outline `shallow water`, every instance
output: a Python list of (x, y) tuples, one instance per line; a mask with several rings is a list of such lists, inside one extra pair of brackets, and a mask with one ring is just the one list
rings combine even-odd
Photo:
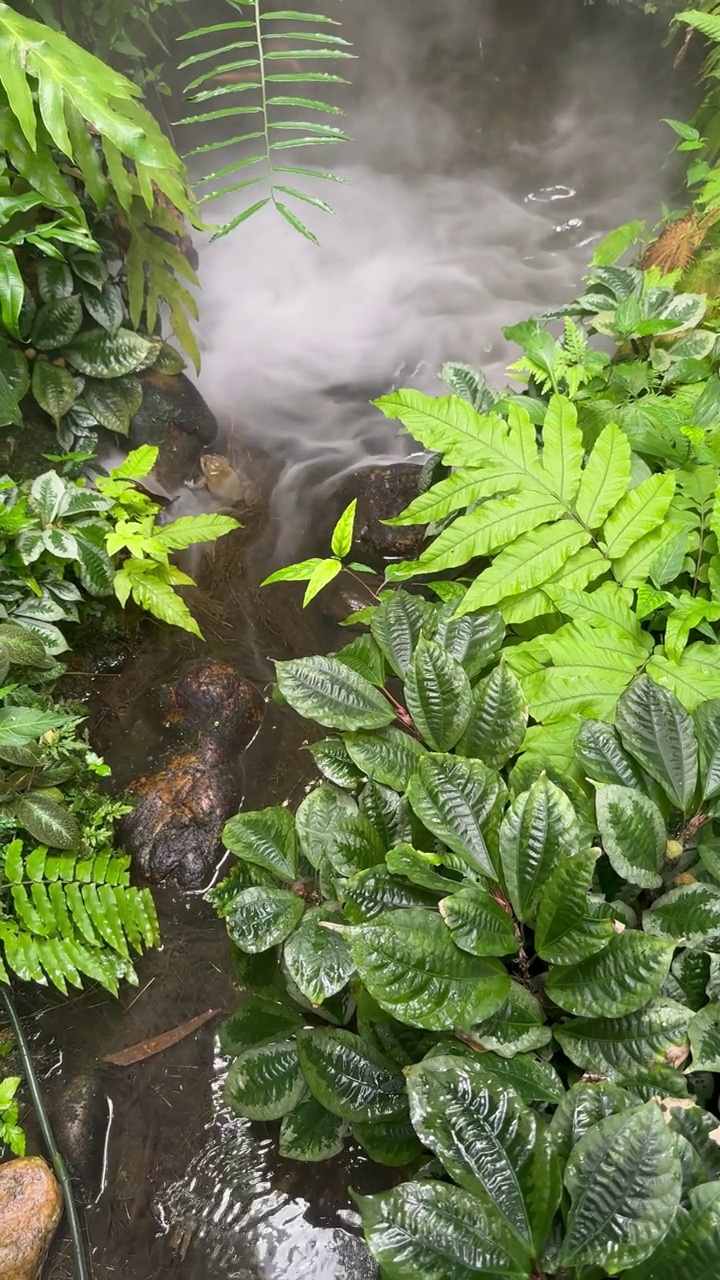
[[(339, 220), (312, 223), (322, 239), (318, 250), (266, 212), (229, 238), (201, 248), (203, 372), (199, 384), (236, 448), (262, 449), (275, 484), (268, 518), (248, 538), (215, 587), (215, 610), (203, 604), (208, 649), (263, 686), (271, 677), (270, 660), (337, 645), (337, 631), (319, 610), (301, 616), (292, 593), (256, 591), (258, 581), (309, 534), (330, 481), (368, 458), (397, 457), (410, 447), (367, 401), (403, 382), (438, 390), (437, 369), (447, 357), (479, 363), (500, 384), (510, 355), (500, 327), (567, 299), (577, 288), (593, 242), (628, 217), (658, 217), (661, 199), (672, 197), (673, 170), (663, 164), (669, 136), (658, 117), (687, 113), (688, 82), (670, 76), (672, 53), (659, 51), (660, 31), (640, 15), (576, 0), (443, 0), (345, 0), (344, 17), (359, 54), (352, 88), (342, 95), (354, 143), (337, 154), (348, 185), (331, 191)], [(275, 1155), (274, 1126), (251, 1126), (224, 1113), (220, 1094), (225, 1065), (214, 1056), (213, 1021), (183, 1043), (133, 1068), (94, 1067), (102, 1055), (174, 1026), (205, 1010), (237, 1007), (225, 930), (196, 897), (159, 896), (165, 947), (140, 964), (140, 988), (123, 992), (119, 1005), (96, 993), (40, 1010), (35, 1026), (55, 1107), (78, 1071), (92, 1072), (94, 1161), (89, 1162), (86, 1215), (97, 1278), (208, 1280), (365, 1280), (374, 1274), (358, 1238), (345, 1187), (368, 1189), (392, 1180), (355, 1150), (331, 1166), (294, 1165)], [(148, 647), (124, 674), (94, 682), (93, 726), (121, 784), (151, 763), (157, 752), (159, 722), (150, 691), (196, 650), (193, 642), (168, 638)], [(245, 802), (248, 808), (300, 799), (312, 773), (297, 719), (269, 703), (265, 725), (243, 761)], [(62, 1246), (51, 1269), (56, 1280), (72, 1273)]]

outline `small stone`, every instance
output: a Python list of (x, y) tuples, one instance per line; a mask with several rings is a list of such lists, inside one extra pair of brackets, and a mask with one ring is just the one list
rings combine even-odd
[(63, 1199), (60, 1186), (47, 1164), (40, 1157), (30, 1157), (11, 1161), (0, 1166), (0, 1280), (38, 1280), (48, 1251), (63, 1211)]

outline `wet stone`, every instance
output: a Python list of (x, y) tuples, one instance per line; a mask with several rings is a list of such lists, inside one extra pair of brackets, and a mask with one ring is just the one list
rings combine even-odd
[(183, 373), (165, 374), (150, 370), (139, 375), (143, 390), (143, 403), (132, 421), (129, 439), (131, 449), (147, 444), (158, 447), (160, 451), (154, 474), (167, 493), (175, 494), (194, 473), (202, 450), (213, 442), (218, 430), (216, 420), (194, 384)]
[(411, 462), (400, 463), (371, 465), (359, 469), (344, 479), (337, 492), (339, 512), (356, 496), (358, 501), (354, 532), (353, 555), (374, 564), (390, 559), (410, 559), (420, 554), (425, 537), (424, 526), (393, 527), (382, 524), (383, 520), (396, 516), (417, 496), (421, 466)]
[(46, 1163), (39, 1156), (10, 1161), (0, 1166), (0, 1280), (38, 1280), (48, 1251), (62, 1214), (63, 1202), (60, 1186)]
[(108, 1118), (108, 1100), (100, 1078), (95, 1071), (81, 1071), (65, 1083), (54, 1102), (52, 1115), (54, 1132), (81, 1201), (86, 1205), (93, 1202), (101, 1191), (103, 1157)]
[(265, 703), (257, 688), (223, 663), (200, 661), (188, 664), (165, 697), (166, 726), (183, 748), (171, 752), (158, 772), (137, 779), (129, 788), (139, 801), (120, 824), (119, 837), (141, 873), (154, 883), (168, 883), (195, 889), (207, 883), (216, 865), (223, 826), (238, 806), (239, 796), (238, 756), (256, 734), (262, 720)]

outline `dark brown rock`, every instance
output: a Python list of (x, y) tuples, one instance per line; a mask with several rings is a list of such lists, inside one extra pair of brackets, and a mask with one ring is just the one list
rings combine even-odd
[(38, 1280), (48, 1251), (62, 1214), (63, 1202), (61, 1188), (47, 1164), (39, 1156), (10, 1161), (0, 1166), (0, 1280)]
[(344, 480), (338, 491), (340, 509), (344, 508), (355, 496), (358, 500), (353, 549), (353, 555), (361, 560), (367, 560), (375, 564), (390, 559), (411, 559), (421, 552), (426, 530), (421, 526), (386, 526), (381, 521), (398, 515), (417, 495), (421, 467), (411, 461), (392, 464), (375, 464), (359, 469)]
[(166, 374), (152, 369), (139, 374), (143, 389), (143, 403), (132, 421), (129, 438), (130, 447), (135, 448), (147, 444), (157, 446), (160, 451), (154, 474), (167, 493), (175, 494), (195, 472), (202, 449), (211, 444), (217, 435), (217, 421), (197, 389), (184, 373)]
[(258, 731), (265, 706), (259, 690), (230, 667), (218, 662), (201, 660), (187, 665), (165, 697), (165, 725), (183, 745), (170, 754), (161, 769), (134, 782), (129, 789), (139, 802), (120, 824), (120, 839), (143, 875), (155, 883), (168, 882), (184, 887), (200, 887), (209, 879), (216, 864), (223, 826), (237, 807), (239, 796), (238, 757)]

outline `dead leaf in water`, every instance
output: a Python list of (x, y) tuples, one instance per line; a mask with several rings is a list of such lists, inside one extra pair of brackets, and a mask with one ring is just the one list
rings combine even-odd
[(221, 1015), (225, 1011), (221, 1009), (212, 1009), (194, 1017), (165, 1032), (103, 1057), (103, 1063), (125, 1067), (133, 1065), (159, 1053), (180, 1042), (212, 1019)]

